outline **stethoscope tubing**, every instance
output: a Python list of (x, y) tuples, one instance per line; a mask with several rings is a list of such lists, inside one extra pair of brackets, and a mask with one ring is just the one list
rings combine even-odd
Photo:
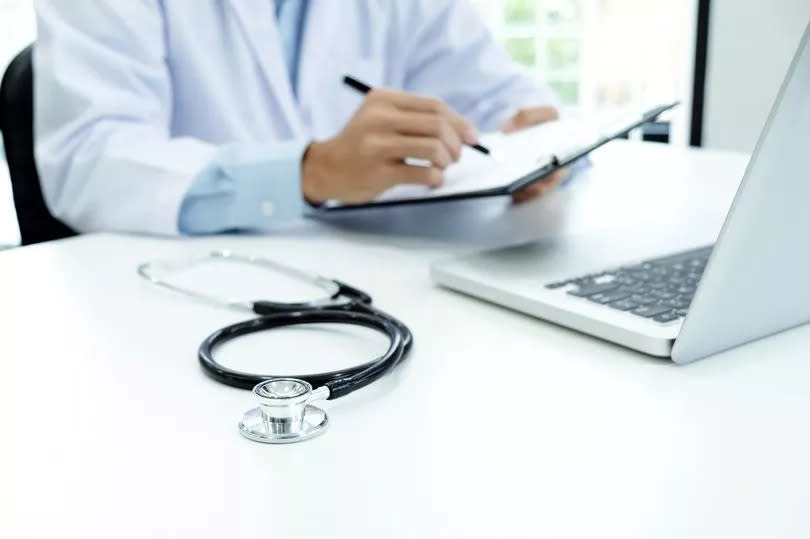
[[(330, 399), (338, 398), (375, 381), (401, 361), (411, 348), (413, 340), (410, 331), (398, 320), (364, 303), (354, 302), (344, 308), (336, 309), (316, 309), (287, 312), (278, 312), (230, 325), (214, 332), (202, 342), (198, 350), (198, 357), (201, 367), (210, 377), (226, 385), (243, 389), (250, 389), (264, 381), (280, 377), (302, 379), (314, 387), (327, 386), (330, 391)], [(287, 326), (323, 323), (349, 324), (376, 330), (386, 335), (389, 341), (388, 349), (380, 356), (368, 362), (346, 369), (316, 374), (294, 375), (278, 375), (246, 373), (225, 367), (215, 360), (214, 353), (217, 348), (225, 343), (241, 336)]]
[[(324, 386), (329, 389), (329, 399), (338, 398), (375, 381), (405, 358), (414, 343), (411, 332), (401, 321), (372, 306), (372, 298), (362, 291), (339, 281), (301, 271), (277, 262), (258, 257), (238, 255), (229, 251), (215, 251), (204, 257), (197, 257), (174, 263), (145, 263), (138, 266), (138, 273), (153, 284), (202, 302), (254, 314), (258, 317), (233, 324), (215, 331), (202, 342), (198, 349), (199, 362), (205, 373), (213, 379), (228, 386), (250, 390), (264, 381), (280, 378), (298, 378), (317, 388)], [(372, 360), (353, 367), (324, 373), (293, 376), (247, 373), (228, 368), (218, 362), (215, 357), (215, 349), (227, 342), (245, 335), (287, 326), (322, 323), (347, 324), (366, 327), (386, 335), (390, 343), (385, 353)], [(307, 302), (282, 303), (265, 300), (253, 301), (239, 301), (225, 299), (174, 284), (165, 278), (166, 272), (191, 267), (207, 260), (228, 260), (239, 263), (254, 265), (278, 272), (291, 278), (308, 282), (325, 290), (328, 294), (320, 299)]]

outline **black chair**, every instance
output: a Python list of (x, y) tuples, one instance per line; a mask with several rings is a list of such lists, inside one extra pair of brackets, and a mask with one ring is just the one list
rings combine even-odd
[(2, 131), (6, 156), (10, 173), (13, 195), (22, 242), (25, 245), (72, 236), (76, 233), (63, 223), (51, 215), (44, 201), (34, 158), (33, 121), (33, 86), (32, 45), (18, 54), (7, 68), (0, 85), (0, 131)]

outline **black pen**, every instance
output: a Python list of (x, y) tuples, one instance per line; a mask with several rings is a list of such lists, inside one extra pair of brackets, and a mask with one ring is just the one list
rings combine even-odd
[[(365, 94), (371, 91), (372, 87), (348, 75), (343, 77), (343, 83), (361, 93)], [(486, 155), (491, 155), (490, 150), (487, 148), (479, 144), (468, 144), (468, 146)]]

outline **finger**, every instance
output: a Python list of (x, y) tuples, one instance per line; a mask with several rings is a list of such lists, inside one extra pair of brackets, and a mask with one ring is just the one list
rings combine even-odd
[(432, 167), (412, 166), (401, 163), (391, 163), (386, 170), (385, 177), (390, 186), (401, 184), (416, 184), (425, 185), (431, 187), (439, 187), (443, 181), (443, 171), (436, 167)]
[(556, 171), (536, 184), (542, 188), (544, 194), (553, 190), (560, 185), (567, 176), (568, 172), (567, 168)]
[(517, 203), (522, 203), (548, 194), (558, 187), (567, 176), (569, 170), (565, 169), (561, 169), (546, 178), (531, 185), (513, 194), (513, 200)]
[(552, 189), (557, 187), (567, 179), (570, 173), (570, 169), (567, 167), (555, 171), (548, 179), (542, 182), (547, 185)]
[(513, 194), (512, 198), (514, 202), (518, 204), (526, 202), (542, 196), (544, 192), (543, 187), (539, 184), (534, 184)]
[(384, 88), (371, 90), (367, 95), (367, 100), (371, 102), (380, 101), (390, 104), (402, 110), (431, 113), (440, 113), (443, 104), (441, 100), (406, 92)]
[(472, 145), (479, 143), (480, 134), (473, 124), (445, 105), (445, 110), (443, 116), (448, 120), (458, 136), (465, 144)]
[(501, 126), (501, 131), (505, 133), (509, 133), (534, 125), (559, 119), (559, 113), (555, 107), (537, 107), (521, 109), (511, 118)]
[(395, 135), (386, 140), (382, 152), (382, 156), (390, 160), (403, 160), (407, 158), (416, 158), (426, 160), (432, 163), (433, 165), (443, 169), (450, 165), (453, 161), (452, 157), (442, 141), (436, 138), (426, 137)]
[(460, 139), (468, 144), (474, 144), (478, 142), (479, 134), (473, 125), (458, 114), (442, 101), (438, 99), (405, 92), (387, 89), (374, 89), (367, 96), (368, 101), (381, 101), (391, 104), (401, 110), (434, 114), (443, 116), (453, 127)]
[(392, 117), (392, 123), (397, 133), (404, 135), (417, 136), (424, 136), (438, 139), (443, 143), (450, 154), (454, 162), (460, 158), (462, 145), (462, 141), (455, 130), (444, 116), (434, 114), (415, 112), (397, 112)]

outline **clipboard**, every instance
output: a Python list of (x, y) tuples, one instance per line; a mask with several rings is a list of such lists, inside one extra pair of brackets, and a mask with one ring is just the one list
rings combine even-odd
[(509, 196), (569, 165), (585, 157), (613, 140), (626, 137), (630, 132), (648, 123), (654, 122), (664, 113), (678, 106), (680, 101), (668, 104), (660, 105), (645, 112), (639, 117), (610, 130), (607, 134), (600, 134), (592, 137), (586, 142), (569, 149), (552, 153), (536, 166), (530, 166), (531, 170), (521, 172), (518, 176), (499, 185), (483, 188), (462, 189), (448, 194), (422, 195), (384, 196), (380, 199), (366, 203), (354, 204), (343, 204), (335, 202), (328, 202), (313, 209), (315, 214), (327, 214), (362, 209), (407, 205), (438, 203), (488, 197)]

